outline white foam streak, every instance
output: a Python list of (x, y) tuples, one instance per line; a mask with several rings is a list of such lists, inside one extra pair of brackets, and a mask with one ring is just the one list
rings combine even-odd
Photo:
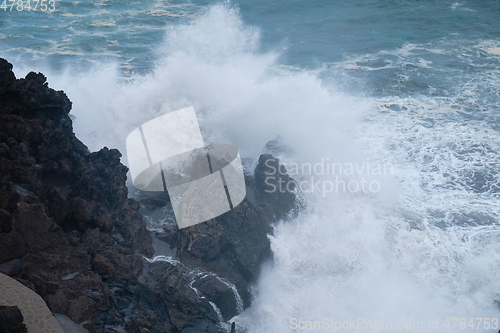
[[(488, 145), (478, 146), (480, 131), (471, 131), (467, 140), (460, 140), (472, 124), (453, 124), (448, 120), (441, 126), (426, 128), (415, 123), (428, 118), (430, 101), (388, 101), (406, 105), (393, 113), (389, 108), (380, 113), (367, 107), (372, 101), (345, 96), (326, 86), (311, 72), (277, 70), (279, 54), (259, 52), (259, 31), (243, 24), (236, 10), (221, 6), (215, 6), (192, 25), (172, 28), (168, 33), (157, 64), (152, 73), (126, 82), (120, 80), (116, 70), (99, 68), (69, 76), (48, 75), (51, 86), (65, 90), (74, 104), (72, 113), (77, 117), (74, 126), (77, 134), (93, 151), (105, 145), (124, 151), (125, 136), (139, 125), (164, 113), (194, 105), (206, 144), (214, 141), (238, 146), (242, 157), (257, 157), (266, 143), (280, 135), (284, 142), (294, 150), (294, 156), (286, 156), (284, 160), (314, 163), (328, 157), (333, 162), (363, 162), (369, 159), (390, 162), (396, 166), (395, 174), (381, 180), (381, 193), (370, 195), (342, 193), (323, 196), (319, 193), (305, 195), (308, 210), (293, 221), (277, 225), (271, 242), (276, 264), (264, 272), (258, 284), (253, 306), (235, 319), (253, 332), (291, 332), (290, 319), (319, 320), (326, 318), (341, 320), (364, 318), (376, 321), (422, 321), (427, 325), (429, 319), (499, 317), (494, 305), (500, 290), (498, 209), (492, 198), (499, 193), (493, 189), (477, 193), (471, 190), (475, 179), (460, 172), (468, 168), (475, 172), (483, 169), (497, 179), (498, 175), (492, 161), (498, 162), (498, 144), (487, 138)], [(492, 222), (487, 225), (466, 224), (457, 227), (455, 219), (484, 209)], [(451, 144), (458, 142), (465, 148), (464, 152), (487, 160), (479, 169), (472, 161), (457, 159)], [(439, 125), (439, 114), (448, 114), (449, 103), (444, 101), (445, 107), (431, 107)], [(397, 52), (409, 56), (418, 46), (407, 45)], [(453, 189), (444, 187), (453, 177), (465, 181), (451, 184)], [(430, 62), (415, 58), (420, 67), (433, 66)], [(358, 117), (368, 114), (372, 116), (361, 123)], [(357, 129), (359, 141), (352, 140)], [(420, 118), (411, 118), (419, 112), (423, 113)], [(159, 257), (155, 260), (173, 260)]]

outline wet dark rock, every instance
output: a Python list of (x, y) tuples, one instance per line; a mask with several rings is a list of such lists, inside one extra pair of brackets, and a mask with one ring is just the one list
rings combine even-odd
[(101, 275), (105, 276), (107, 278), (112, 277), (114, 274), (115, 269), (113, 264), (106, 258), (99, 254), (97, 254), (92, 261), (92, 266), (94, 271)]
[(206, 275), (199, 279), (195, 280), (192, 286), (198, 290), (201, 293), (210, 301), (214, 303), (219, 309), (224, 320), (226, 321), (238, 314), (238, 307), (233, 290), (230, 287), (215, 276), (211, 275)]
[(110, 308), (106, 311), (94, 316), (89, 327), (104, 332), (114, 332), (121, 327), (128, 332), (135, 332), (135, 328), (139, 327), (148, 331), (157, 333), (170, 332), (209, 332), (213, 333), (220, 332), (217, 316), (207, 299), (201, 298), (191, 286), (190, 276), (185, 271), (174, 265), (164, 262), (158, 262), (147, 266), (148, 271), (144, 276), (144, 282), (140, 284), (134, 284), (122, 279), (112, 278), (107, 281), (110, 289)]
[(93, 272), (91, 266), (91, 257), (83, 248), (59, 246), (49, 248), (34, 254), (28, 254), (24, 256), (20, 272), (17, 276), (32, 283), (36, 292), (46, 301), (51, 311), (64, 314), (76, 322), (81, 322), (90, 318), (99, 308), (107, 303), (108, 288), (102, 281), (97, 273)]
[(270, 247), (267, 236), (271, 231), (271, 219), (246, 200), (229, 212), (209, 221), (180, 230), (175, 226), (173, 230), (166, 230), (165, 234), (157, 234), (158, 238), (164, 240), (172, 246), (177, 248), (177, 255), (183, 263), (191, 267), (200, 267), (207, 271), (212, 272), (236, 285), (246, 307), (250, 304), (249, 285), (257, 279), (261, 262), (270, 256)]
[[(253, 191), (255, 200), (253, 202), (246, 198), (232, 210), (212, 220), (180, 230), (175, 226), (164, 228), (164, 233), (157, 233), (156, 237), (166, 242), (177, 249), (177, 255), (182, 262), (190, 267), (199, 267), (209, 272), (213, 272), (219, 277), (235, 285), (242, 299), (244, 307), (248, 307), (250, 303), (250, 285), (255, 282), (259, 274), (262, 263), (267, 259), (271, 259), (271, 253), (268, 235), (272, 233), (272, 223), (287, 217), (296, 207), (296, 197), (294, 192), (281, 192), (265, 193), (264, 188), (265, 181), (263, 177), (265, 164), (281, 167), (284, 173), (284, 169), (277, 159), (268, 154), (260, 156), (259, 163), (255, 171), (255, 177), (246, 175), (246, 182), (249, 187), (246, 192)], [(217, 305), (221, 311), (225, 320), (235, 315), (236, 307), (235, 302), (227, 300), (229, 293), (220, 292), (216, 297), (209, 287), (203, 294)], [(284, 181), (294, 181), (288, 174), (278, 176)]]
[(170, 199), (168, 193), (164, 192), (144, 192), (140, 191), (136, 197), (136, 199), (140, 202), (141, 206), (145, 207), (151, 211), (155, 210), (156, 208), (163, 207), (170, 203)]
[(266, 205), (265, 209), (270, 210), (275, 219), (284, 219), (294, 206), (296, 202), (296, 197), (295, 193), (296, 187), (296, 183), (294, 179), (288, 175), (285, 166), (280, 163), (279, 159), (270, 154), (262, 154), (259, 158), (255, 171), (255, 200), (258, 205)]
[(149, 271), (146, 277), (145, 284), (149, 286), (151, 291), (170, 304), (168, 311), (168, 315), (173, 326), (180, 332), (188, 332), (195, 328), (199, 329), (199, 332), (218, 332), (217, 324), (218, 320), (217, 315), (206, 298), (199, 297), (196, 291), (191, 285), (192, 279), (181, 267), (165, 262), (159, 262), (149, 266)]
[(0, 306), (0, 332), (11, 333), (27, 333), (27, 328), (24, 323), (23, 324), (24, 319), (21, 312), (18, 307), (14, 306)]
[(18, 259), (13, 259), (13, 260), (0, 264), (0, 273), (2, 273), (9, 276), (14, 274), (20, 269), (22, 265), (22, 261)]
[[(126, 185), (127, 169), (120, 161), (121, 154), (118, 150), (105, 148), (93, 153), (74, 135), (70, 115), (71, 103), (64, 93), (49, 88), (43, 74), (30, 73), (23, 79), (16, 79), (8, 62), (0, 58), (0, 271), (14, 278), (40, 295), (52, 311), (66, 315), (92, 332), (222, 332), (216, 308), (226, 321), (236, 314), (241, 307), (232, 290), (234, 284), (246, 307), (250, 304), (250, 285), (256, 281), (262, 262), (270, 257), (270, 246), (267, 235), (272, 232), (272, 223), (288, 216), (295, 204), (295, 195), (291, 193), (265, 193), (263, 185), (263, 168), (258, 166), (254, 176), (246, 175), (251, 200), (246, 199), (231, 211), (210, 221), (181, 230), (173, 226), (157, 236), (177, 250), (178, 264), (161, 261), (150, 263), (143, 259), (153, 257), (152, 237), (139, 210), (142, 206), (152, 210), (169, 204), (168, 194), (142, 194), (141, 203), (129, 198)], [(262, 155), (258, 165), (271, 161), (272, 155)]]
[(0, 59), (0, 94), (2, 94), (13, 84), (16, 79), (14, 74), (12, 71), (13, 66), (4, 59)]
[[(103, 280), (116, 276), (126, 281), (130, 279), (136, 282), (143, 269), (143, 255), (152, 256), (151, 236), (145, 226), (145, 222), (137, 211), (140, 205), (127, 197), (126, 178), (127, 169), (120, 161), (121, 154), (118, 150), (105, 148), (93, 154), (75, 137), (69, 115), (71, 103), (64, 93), (49, 88), (42, 74), (30, 73), (23, 79), (16, 80), (9, 63), (0, 58), (0, 270), (16, 279), (42, 296), (52, 311), (64, 314), (76, 322), (87, 321), (109, 307), (109, 287)], [(118, 234), (125, 240), (118, 245), (112, 233)]]
[(0, 208), (0, 233), (9, 233), (11, 230), (12, 232), (12, 214), (10, 214), (7, 210)]
[(264, 150), (266, 154), (270, 154), (276, 157), (278, 157), (284, 155), (289, 155), (293, 153), (292, 149), (283, 143), (282, 137), (278, 135), (276, 138), (266, 143), (265, 148)]

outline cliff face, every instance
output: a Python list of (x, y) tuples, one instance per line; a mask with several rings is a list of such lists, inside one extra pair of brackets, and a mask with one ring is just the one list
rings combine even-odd
[[(153, 256), (152, 237), (139, 210), (140, 204), (127, 196), (126, 178), (127, 168), (120, 163), (120, 151), (106, 148), (90, 153), (85, 145), (75, 137), (69, 115), (71, 103), (64, 93), (49, 88), (42, 74), (29, 73), (24, 79), (15, 79), (10, 62), (0, 58), (0, 272), (11, 276), (39, 294), (45, 301), (52, 312), (66, 315), (92, 332), (215, 332), (224, 331), (219, 321), (229, 319), (250, 302), (249, 286), (257, 277), (261, 262), (270, 253), (267, 235), (271, 230), (270, 224), (293, 207), (295, 195), (263, 197), (259, 201), (280, 202), (279, 206), (245, 201), (233, 210), (211, 221), (185, 229), (169, 229), (159, 236), (177, 249), (179, 260), (149, 262), (143, 258)], [(252, 183), (258, 198), (263, 177), (246, 180)], [(155, 200), (149, 200), (149, 208), (154, 209)], [(242, 297), (240, 301), (236, 295), (233, 285)], [(160, 206), (166, 200), (158, 200)]]
[(105, 280), (114, 276), (125, 279), (140, 275), (142, 270), (142, 255), (152, 256), (151, 237), (138, 211), (139, 203), (127, 198), (126, 178), (127, 168), (120, 163), (120, 151), (104, 148), (98, 152), (90, 153), (85, 145), (75, 137), (69, 115), (71, 103), (65, 94), (49, 88), (42, 74), (29, 73), (25, 79), (16, 79), (8, 62), (0, 58), (0, 271), (14, 277), (41, 295), (52, 311), (66, 314), (76, 322), (85, 322), (109, 304), (109, 288)]

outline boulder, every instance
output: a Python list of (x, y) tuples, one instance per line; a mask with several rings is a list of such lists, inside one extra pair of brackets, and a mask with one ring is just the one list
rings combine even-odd
[(23, 322), (24, 320), (21, 312), (18, 307), (14, 306), (0, 306), (0, 332), (19, 333), (27, 333), (27, 327)]

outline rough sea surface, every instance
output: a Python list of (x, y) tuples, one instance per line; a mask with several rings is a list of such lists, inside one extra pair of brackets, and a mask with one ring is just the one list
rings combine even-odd
[[(267, 142), (279, 136), (289, 152), (280, 157), (292, 170), (297, 165), (295, 177), (302, 186), (306, 209), (292, 221), (278, 224), (271, 239), (275, 262), (267, 266), (254, 290), (254, 305), (234, 319), (253, 333), (345, 331), (356, 332), (383, 332), (391, 329), (412, 332), (496, 332), (500, 327), (500, 171), (500, 3), (496, 1), (318, 1), (272, 0), (216, 2), (206, 1), (55, 1), (53, 12), (19, 10), (15, 7), (0, 8), (0, 56), (12, 62), (18, 78), (32, 70), (44, 72), (53, 88), (64, 90), (73, 102), (75, 134), (94, 151), (105, 145), (125, 151), (125, 138), (135, 127), (163, 113), (194, 105), (206, 142), (221, 142), (237, 145), (243, 158), (257, 159)], [(337, 322), (362, 324), (338, 328)]]

